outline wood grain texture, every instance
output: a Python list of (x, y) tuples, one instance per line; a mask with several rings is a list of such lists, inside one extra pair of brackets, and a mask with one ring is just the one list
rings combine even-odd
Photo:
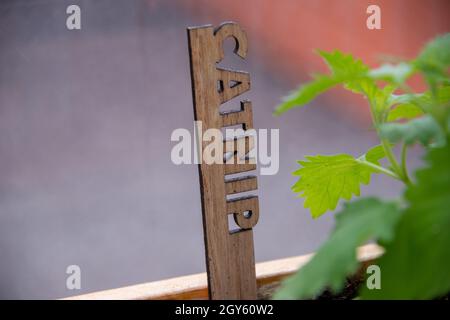
[[(202, 299), (208, 299), (208, 283), (206, 273), (196, 274), (141, 284), (120, 288), (96, 292), (65, 298), (68, 300), (161, 300), (168, 299), (179, 300)], [(265, 298), (272, 293), (274, 288), (284, 279), (294, 273), (311, 259), (313, 254), (292, 257), (260, 263), (256, 264), (256, 271), (258, 294), (258, 298)], [(366, 266), (381, 256), (383, 252), (382, 248), (374, 244), (369, 244), (358, 248), (357, 260)]]
[(220, 113), (222, 120), (222, 124), (224, 127), (231, 126), (237, 124), (241, 124), (244, 126), (244, 130), (253, 129), (252, 110), (252, 106), (251, 101), (245, 100), (240, 102), (240, 110), (235, 111), (223, 112)]
[[(255, 170), (256, 166), (253, 160), (244, 156), (253, 148), (254, 140), (249, 137), (223, 142), (224, 153), (231, 149), (242, 152), (232, 152), (226, 164), (206, 164), (204, 160), (199, 166), (203, 221), (209, 293), (210, 299), (256, 299), (256, 280), (254, 258), (253, 233), (251, 229), (257, 222), (259, 215), (258, 198), (246, 199), (237, 199), (227, 203), (226, 195), (255, 190), (257, 185), (254, 179), (249, 180), (243, 179), (226, 182), (225, 175)], [(188, 34), (191, 74), (195, 120), (201, 122), (203, 131), (238, 125), (245, 130), (253, 127), (251, 102), (242, 100), (238, 111), (226, 113), (220, 113), (220, 105), (242, 94), (250, 89), (250, 76), (247, 72), (218, 68), (217, 64), (224, 58), (223, 41), (231, 36), (235, 41), (235, 54), (244, 59), (247, 55), (247, 39), (243, 30), (236, 23), (224, 23), (216, 29), (210, 26), (188, 28)], [(240, 229), (236, 232), (229, 232), (228, 217), (231, 213)], [(202, 141), (200, 144), (203, 151), (209, 142)]]
[(258, 221), (259, 217), (259, 204), (257, 196), (248, 196), (235, 199), (227, 200), (227, 214), (232, 214), (237, 225), (243, 229), (250, 229), (254, 227)]
[(256, 176), (249, 175), (251, 176), (246, 176), (229, 179), (228, 178), (225, 182), (227, 196), (228, 195), (249, 191), (256, 190), (257, 188), (257, 180)]

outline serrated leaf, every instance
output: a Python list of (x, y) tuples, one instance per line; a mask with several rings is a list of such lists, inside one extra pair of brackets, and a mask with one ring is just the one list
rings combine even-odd
[[(299, 193), (299, 197), (305, 197), (304, 207), (309, 208), (313, 218), (317, 218), (328, 210), (334, 210), (340, 199), (350, 200), (353, 195), (360, 196), (360, 184), (369, 184), (371, 173), (378, 173), (378, 171), (365, 165), (359, 160), (348, 154), (339, 154), (337, 155), (328, 155), (306, 156), (306, 161), (297, 161), (302, 167), (293, 173), (296, 176), (300, 176), (300, 178), (292, 187), (293, 192)], [(376, 159), (373, 158), (375, 164)]]
[(386, 254), (380, 259), (379, 264), (381, 272), (381, 290), (373, 290), (363, 289), (362, 296), (367, 299), (431, 299), (450, 293), (450, 170), (450, 144), (442, 148), (431, 150), (428, 156), (429, 167), (418, 171), (416, 175), (418, 184), (408, 187), (405, 196), (410, 205), (399, 222), (395, 232), (395, 239), (386, 246)]
[(360, 60), (355, 58), (350, 54), (345, 54), (337, 50), (332, 52), (318, 51), (328, 66), (334, 77), (339, 78), (341, 84), (343, 84), (345, 88), (355, 93), (366, 95), (370, 99), (378, 90), (375, 84), (369, 76), (368, 78), (369, 67)]
[(388, 243), (393, 237), (393, 230), (400, 216), (400, 212), (395, 203), (383, 202), (374, 198), (365, 198), (346, 204), (341, 212), (336, 215), (336, 226), (330, 237), (320, 248), (310, 261), (293, 276), (284, 282), (281, 289), (275, 295), (275, 299), (298, 299), (315, 297), (328, 287), (335, 292), (339, 291), (345, 282), (346, 278), (357, 270), (358, 264), (356, 256), (356, 248), (371, 239), (380, 239)]
[(330, 52), (323, 51), (319, 50), (318, 53), (324, 60), (328, 66), (333, 75), (342, 77), (349, 78), (361, 75), (365, 75), (369, 70), (368, 66), (364, 64), (361, 60), (355, 58), (350, 54), (345, 54), (337, 50)]
[(369, 83), (371, 80), (366, 77), (368, 69), (360, 60), (355, 59), (350, 55), (346, 55), (338, 51), (334, 51), (330, 53), (318, 51), (331, 70), (331, 74), (327, 75), (316, 75), (312, 81), (301, 86), (295, 91), (288, 96), (284, 98), (282, 103), (278, 106), (274, 112), (275, 115), (279, 115), (295, 107), (303, 106), (308, 103), (319, 95), (339, 84), (342, 84), (359, 93), (367, 91), (374, 90)]
[(380, 125), (379, 131), (381, 137), (387, 139), (393, 143), (403, 142), (408, 145), (414, 144), (415, 142), (419, 142), (426, 146), (432, 143), (440, 144), (444, 138), (442, 130), (439, 125), (432, 116), (426, 114), (425, 116), (412, 120), (406, 123), (387, 123)]

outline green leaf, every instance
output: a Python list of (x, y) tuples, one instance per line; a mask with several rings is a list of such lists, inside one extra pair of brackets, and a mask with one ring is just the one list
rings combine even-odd
[(370, 102), (373, 107), (374, 114), (377, 120), (377, 122), (382, 123), (385, 117), (384, 115), (388, 112), (389, 108), (392, 104), (392, 95), (396, 88), (395, 86), (390, 85), (386, 85), (381, 89), (377, 88), (372, 94), (369, 98)]
[(422, 109), (418, 106), (414, 104), (410, 103), (406, 103), (404, 104), (400, 104), (391, 110), (389, 112), (387, 119), (388, 122), (390, 122), (402, 119), (407, 119), (407, 120), (411, 119), (416, 118), (423, 115), (423, 113)]
[(402, 119), (406, 119), (406, 120), (415, 118), (424, 114), (424, 111), (429, 112), (441, 105), (447, 107), (450, 101), (450, 86), (438, 86), (436, 89), (434, 97), (430, 91), (424, 92), (426, 93), (414, 94), (392, 95), (389, 103), (391, 106), (395, 105), (389, 112), (387, 119), (388, 122)]
[(448, 83), (448, 69), (450, 66), (450, 35), (448, 33), (444, 35), (436, 38), (427, 44), (418, 57), (415, 62), (416, 67), (423, 72), (430, 83), (435, 83), (439, 81), (443, 81)]
[(390, 105), (406, 104), (415, 103), (426, 103), (430, 98), (429, 99), (430, 95), (429, 91), (424, 93), (412, 94), (402, 94), (398, 95), (396, 94), (392, 94), (390, 100)]
[(316, 76), (314, 80), (300, 87), (299, 89), (283, 99), (283, 101), (276, 109), (274, 113), (276, 115), (280, 115), (285, 112), (295, 107), (302, 106), (308, 103), (315, 98), (320, 94), (326, 91), (339, 83), (339, 80), (335, 78), (322, 75), (318, 75), (320, 76)]
[(377, 80), (385, 80), (396, 84), (400, 84), (404, 83), (407, 78), (413, 73), (413, 68), (410, 63), (403, 62), (396, 65), (389, 64), (385, 64), (375, 69), (370, 70), (369, 75), (372, 79)]
[[(450, 85), (445, 85), (447, 86), (441, 86), (437, 88), (436, 93), (436, 99), (438, 104), (448, 104), (450, 101)], [(428, 100), (429, 102), (431, 98), (429, 96)]]
[(412, 120), (406, 123), (387, 123), (380, 125), (380, 136), (387, 139), (393, 143), (397, 143), (401, 141), (408, 145), (414, 144), (415, 142), (419, 142), (426, 146), (432, 143), (442, 143), (444, 136), (443, 132), (439, 125), (432, 116), (426, 114), (425, 116)]
[(372, 239), (380, 239), (388, 243), (393, 237), (393, 230), (400, 216), (400, 212), (396, 204), (389, 202), (383, 202), (374, 198), (365, 198), (346, 204), (341, 212), (336, 215), (336, 226), (330, 237), (320, 248), (310, 261), (293, 276), (285, 281), (280, 291), (275, 294), (275, 299), (291, 299), (312, 298), (319, 294), (328, 287), (337, 292), (342, 288), (347, 276), (353, 274), (358, 268), (356, 253), (357, 247)]
[(377, 146), (370, 148), (367, 152), (363, 157), (368, 161), (378, 165), (379, 164), (379, 160), (383, 159), (385, 157), (385, 153), (384, 149), (382, 145), (377, 145)]
[(368, 77), (369, 67), (360, 60), (355, 58), (350, 54), (345, 54), (337, 50), (329, 53), (324, 51), (318, 51), (328, 66), (335, 78), (340, 79), (340, 83), (342, 83), (345, 88), (355, 93), (366, 95), (370, 99), (378, 89), (372, 79)]
[(362, 75), (366, 75), (369, 69), (361, 60), (355, 58), (350, 54), (345, 54), (337, 50), (330, 52), (323, 51), (319, 50), (318, 53), (324, 60), (328, 66), (333, 75), (347, 79), (358, 78)]
[(350, 200), (353, 195), (360, 196), (360, 184), (369, 184), (371, 173), (380, 173), (375, 169), (367, 166), (362, 162), (365, 160), (378, 164), (379, 158), (385, 156), (378, 153), (379, 147), (376, 151), (372, 151), (369, 155), (370, 161), (367, 157), (356, 159), (352, 156), (347, 154), (342, 154), (326, 156), (322, 155), (312, 156), (306, 156), (306, 161), (297, 161), (302, 167), (293, 173), (296, 176), (300, 176), (300, 178), (292, 187), (293, 192), (299, 193), (299, 197), (305, 197), (304, 207), (309, 208), (313, 218), (317, 218), (328, 210), (334, 210), (340, 199)]
[(275, 110), (274, 114), (279, 115), (295, 107), (303, 106), (308, 103), (319, 95), (339, 84), (344, 84), (352, 90), (359, 93), (363, 91), (374, 90), (370, 86), (370, 79), (367, 78), (368, 67), (359, 60), (354, 59), (351, 55), (346, 55), (338, 51), (334, 51), (330, 53), (319, 51), (319, 53), (330, 68), (332, 74), (326, 75), (316, 75), (312, 81), (299, 87), (295, 92), (284, 98), (282, 103)]
[(385, 65), (379, 68), (373, 70), (369, 70), (368, 66), (364, 64), (359, 60), (350, 55), (346, 55), (336, 51), (329, 53), (321, 51), (320, 54), (324, 58), (335, 77), (339, 77), (346, 80), (341, 82), (346, 88), (352, 92), (365, 95), (373, 106), (376, 118), (380, 121), (387, 109), (395, 102), (391, 100), (393, 93), (398, 86), (389, 84), (380, 89), (377, 85), (374, 80), (386, 79), (392, 82), (401, 83), (412, 73), (412, 67), (406, 63), (402, 63), (396, 66), (389, 65)]
[(381, 271), (381, 290), (369, 290), (365, 287), (362, 293), (363, 298), (370, 299), (431, 299), (450, 293), (450, 171), (450, 145), (441, 148), (431, 149), (427, 158), (430, 166), (417, 172), (417, 184), (409, 187), (406, 192), (405, 196), (409, 204), (395, 231), (395, 239), (386, 246), (386, 254), (380, 259), (379, 264)]

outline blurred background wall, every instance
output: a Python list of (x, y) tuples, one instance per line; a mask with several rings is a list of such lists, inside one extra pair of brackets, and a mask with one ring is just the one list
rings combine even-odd
[[(252, 90), (242, 97), (253, 100), (255, 128), (280, 128), (280, 171), (276, 176), (259, 176), (261, 218), (255, 229), (256, 260), (261, 261), (307, 253), (315, 250), (326, 237), (333, 223), (332, 213), (314, 221), (289, 188), (296, 180), (290, 173), (296, 169), (296, 160), (307, 154), (347, 152), (358, 156), (377, 141), (373, 133), (367, 129), (367, 110), (360, 99), (335, 91), (304, 109), (276, 118), (271, 114), (281, 97), (307, 78), (310, 71), (325, 70), (312, 49), (338, 49), (355, 54), (374, 66), (383, 52), (411, 59), (428, 39), (449, 30), (449, 1), (396, 0), (388, 1), (344, 0), (340, 1), (294, 0), (223, 1), (67, 0), (4, 1), (0, 2), (0, 298), (55, 298), (205, 271), (197, 166), (175, 166), (170, 160), (170, 135), (175, 128), (192, 128), (193, 114), (185, 27), (210, 23), (216, 25), (225, 20), (238, 21), (248, 33), (250, 50), (246, 61), (229, 58), (227, 64), (251, 72)], [(400, 184), (375, 176), (373, 185), (363, 188), (363, 194), (391, 195), (400, 189)], [(365, 25), (367, 4), (379, 4), (382, 11), (382, 30), (368, 30)], [(66, 266), (78, 264), (82, 271), (82, 291), (66, 290)], [(82, 29), (74, 32), (66, 29), (66, 7), (77, 3), (81, 8)], [(228, 42), (227, 53), (232, 53)]]
[[(309, 74), (327, 69), (315, 53), (315, 49), (328, 50), (338, 49), (360, 58), (372, 67), (381, 61), (394, 57), (409, 59), (413, 58), (421, 48), (424, 43), (437, 34), (447, 33), (450, 28), (450, 2), (446, 0), (434, 0), (430, 1), (414, 0), (285, 0), (281, 1), (265, 0), (230, 0), (225, 2), (201, 0), (178, 1), (197, 16), (204, 16), (220, 21), (234, 19), (246, 28), (252, 39), (260, 45), (257, 49), (262, 56), (263, 62), (273, 72), (283, 74), (283, 78), (292, 83), (298, 83), (307, 79)], [(345, 108), (363, 121), (369, 121), (369, 114), (367, 108), (359, 108), (363, 103), (360, 97), (337, 90), (334, 95), (346, 102)], [(370, 31), (365, 26), (368, 15), (366, 11), (370, 4), (377, 4), (381, 10), (382, 30)], [(338, 112), (342, 112), (342, 107), (338, 106)]]

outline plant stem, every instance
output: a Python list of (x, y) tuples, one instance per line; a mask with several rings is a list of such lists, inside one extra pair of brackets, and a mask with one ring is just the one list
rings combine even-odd
[(402, 181), (401, 177), (399, 177), (396, 173), (381, 166), (375, 164), (371, 162), (365, 160), (361, 160), (357, 159), (358, 162), (370, 168), (374, 169), (379, 172), (387, 175), (395, 179)]
[(393, 171), (404, 181), (403, 179), (403, 175), (399, 165), (393, 152), (392, 149), (391, 145), (388, 140), (384, 139), (381, 139), (381, 143), (387, 157), (392, 166)]
[(406, 184), (411, 184), (411, 180), (410, 180), (407, 168), (406, 160), (407, 156), (407, 146), (405, 143), (402, 145), (401, 158), (401, 164), (403, 176), (404, 179)]
[(378, 171), (381, 168), (380, 172), (382, 172), (394, 178), (404, 182), (405, 184), (409, 184), (409, 179), (405, 178), (402, 171), (392, 150), (391, 145), (389, 141), (380, 137), (379, 126), (379, 122), (375, 114), (375, 102), (370, 100), (369, 99), (369, 103), (372, 120), (376, 128), (377, 135), (380, 139), (381, 144), (384, 150), (386, 156), (391, 164), (393, 171), (384, 168), (373, 164), (374, 166), (378, 167)]

